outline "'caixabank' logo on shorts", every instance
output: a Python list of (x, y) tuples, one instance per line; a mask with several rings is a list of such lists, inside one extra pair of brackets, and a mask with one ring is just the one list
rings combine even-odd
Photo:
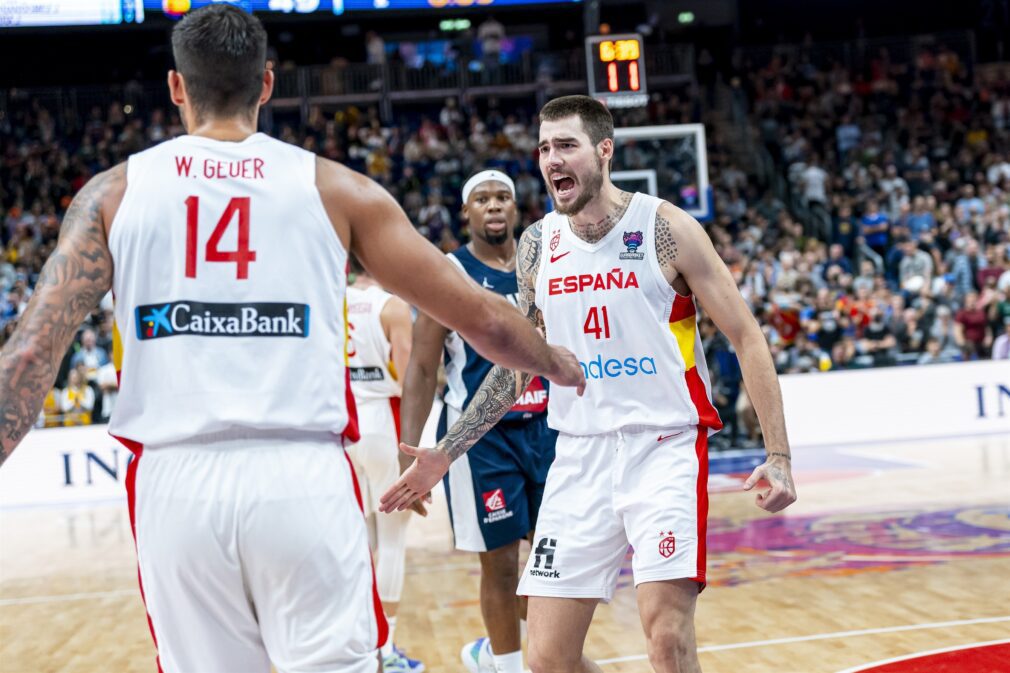
[(160, 304), (140, 305), (135, 310), (135, 319), (138, 339), (143, 341), (184, 335), (228, 337), (292, 337), (307, 338), (309, 334), (310, 307), (305, 304), (274, 302), (240, 303), (208, 303), (196, 301), (181, 300)]

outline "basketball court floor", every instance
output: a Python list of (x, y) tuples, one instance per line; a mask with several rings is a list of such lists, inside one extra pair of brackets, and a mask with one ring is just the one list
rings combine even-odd
[[(783, 515), (767, 515), (753, 505), (753, 495), (739, 492), (747, 471), (743, 461), (713, 454), (708, 550), (710, 584), (700, 598), (697, 619), (702, 666), (707, 673), (833, 673), (858, 671), (980, 673), (1010, 670), (1010, 436), (799, 448), (794, 452), (799, 501)], [(154, 653), (138, 591), (134, 553), (125, 503), (83, 507), (0, 509), (0, 672), (154, 672)], [(413, 522), (403, 605), (397, 631), (397, 643), (435, 672), (461, 672), (457, 654), (463, 643), (483, 634), (477, 599), (479, 572), (476, 555), (453, 551), (444, 501), (436, 501), (433, 515)], [(629, 556), (614, 602), (598, 609), (586, 649), (607, 673), (650, 671), (635, 602)], [(906, 657), (939, 651), (929, 659)]]

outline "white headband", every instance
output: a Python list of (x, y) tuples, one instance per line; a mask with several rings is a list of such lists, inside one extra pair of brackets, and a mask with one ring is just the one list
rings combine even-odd
[(509, 189), (515, 199), (515, 188), (513, 180), (501, 171), (492, 169), (483, 171), (471, 177), (464, 185), (462, 191), (462, 199), (465, 204), (471, 192), (479, 185), (488, 181), (498, 181), (504, 183)]

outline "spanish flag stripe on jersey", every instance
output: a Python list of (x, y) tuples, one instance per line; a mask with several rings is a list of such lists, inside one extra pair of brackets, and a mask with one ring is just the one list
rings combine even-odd
[(696, 330), (696, 310), (693, 297), (678, 294), (673, 302), (669, 319), (669, 327), (677, 342), (678, 348), (685, 365), (685, 381), (693, 404), (697, 410), (700, 426), (719, 429), (723, 426), (716, 410), (711, 403), (707, 389), (698, 371), (695, 356)]

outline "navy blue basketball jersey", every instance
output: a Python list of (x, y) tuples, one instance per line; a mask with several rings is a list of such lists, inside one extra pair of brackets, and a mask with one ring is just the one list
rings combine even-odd
[[(477, 353), (456, 332), (451, 332), (446, 339), (444, 350), (444, 359), (448, 383), (444, 403), (458, 410), (464, 410), (493, 365)], [(455, 262), (472, 278), (483, 287), (506, 297), (515, 306), (518, 289), (515, 273), (502, 271), (488, 266), (476, 258), (469, 248), (464, 246), (449, 254), (449, 259)], [(537, 377), (532, 382), (513, 407), (502, 419), (507, 422), (533, 418), (546, 413), (549, 389), (547, 381)]]

